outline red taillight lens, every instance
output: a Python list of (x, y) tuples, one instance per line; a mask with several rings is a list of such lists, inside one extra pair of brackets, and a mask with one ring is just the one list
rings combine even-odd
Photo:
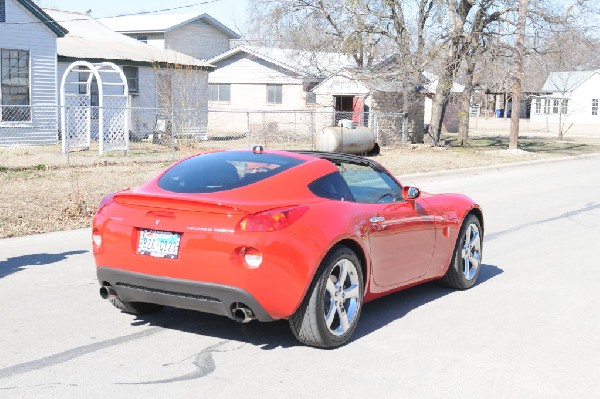
[(286, 228), (292, 224), (297, 220), (308, 210), (308, 206), (299, 206), (295, 207), (278, 209), (263, 212), (247, 216), (240, 223), (240, 227), (242, 231), (261, 232), (277, 231)]

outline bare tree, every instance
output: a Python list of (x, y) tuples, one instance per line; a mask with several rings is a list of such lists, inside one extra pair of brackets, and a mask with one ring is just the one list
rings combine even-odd
[[(473, 87), (472, 78), (475, 68), (475, 59), (470, 57), (474, 57), (477, 53), (476, 47), (482, 45), (484, 36), (493, 35), (493, 26), (502, 21), (507, 14), (516, 9), (510, 0), (505, 1), (483, 0), (446, 0), (449, 25), (443, 55), (443, 67), (436, 93), (434, 97), (432, 115), (428, 141), (433, 145), (439, 145), (444, 115), (453, 82), (457, 77), (462, 63), (466, 61), (467, 65), (464, 69), (468, 81), (467, 87), (471, 92)], [(468, 129), (468, 106), (460, 111), (463, 119), (463, 135)], [(464, 96), (470, 96), (470, 92), (466, 92)], [(467, 100), (463, 100), (463, 106), (467, 104)]]
[(522, 88), (523, 66), (526, 22), (528, 11), (528, 0), (519, 0), (519, 14), (517, 26), (517, 31), (516, 52), (515, 61), (514, 80), (512, 93), (513, 97), (513, 101), (510, 134), (509, 145), (509, 149), (518, 149), (518, 140), (520, 117), (520, 111)]
[[(398, 0), (254, 0), (252, 9), (259, 39), (262, 43), (268, 43), (275, 36), (279, 45), (310, 51), (320, 51), (325, 50), (342, 52), (352, 56), (363, 77), (370, 76), (375, 80), (385, 80), (401, 87), (404, 112), (408, 111), (417, 89), (423, 81), (422, 72), (436, 54), (434, 44), (437, 36), (436, 25), (431, 22), (434, 16), (440, 13), (440, 2), (436, 0), (417, 0), (412, 4)], [(422, 141), (422, 132), (413, 132), (413, 141)]]

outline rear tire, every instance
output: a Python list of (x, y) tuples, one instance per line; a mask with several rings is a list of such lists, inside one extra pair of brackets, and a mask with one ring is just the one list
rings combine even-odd
[(362, 307), (364, 291), (364, 285), (362, 271), (359, 259), (353, 251), (346, 247), (337, 247), (330, 252), (322, 262), (300, 307), (289, 319), (289, 324), (294, 335), (298, 340), (306, 345), (325, 348), (332, 348), (342, 345), (347, 342), (356, 329)]
[(480, 271), (482, 252), (482, 230), (480, 222), (476, 216), (471, 214), (466, 218), (461, 227), (457, 240), (453, 256), (447, 272), (441, 280), (442, 284), (449, 287), (462, 290), (470, 288), (476, 283)]
[(120, 310), (126, 313), (133, 314), (146, 314), (155, 312), (161, 310), (165, 306), (157, 304), (140, 302), (129, 302), (121, 301), (117, 296), (112, 296), (108, 298), (108, 299), (111, 304)]

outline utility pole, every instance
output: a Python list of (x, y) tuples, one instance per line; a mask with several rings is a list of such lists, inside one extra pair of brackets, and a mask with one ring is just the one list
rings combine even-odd
[(517, 29), (516, 51), (514, 77), (512, 92), (512, 108), (511, 123), (509, 145), (509, 149), (518, 149), (518, 140), (520, 116), (521, 107), (522, 89), (523, 66), (526, 20), (528, 8), (528, 0), (519, 0), (519, 11)]

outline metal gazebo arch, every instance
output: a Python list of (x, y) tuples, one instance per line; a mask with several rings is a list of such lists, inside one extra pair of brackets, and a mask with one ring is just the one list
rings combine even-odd
[[(111, 62), (93, 63), (86, 61), (75, 61), (68, 66), (62, 77), (60, 91), (61, 113), (62, 152), (68, 152), (73, 148), (89, 148), (92, 139), (98, 139), (100, 156), (106, 151), (115, 150), (129, 151), (129, 126), (128, 87), (127, 80), (123, 72), (118, 66)], [(97, 104), (93, 104), (92, 100), (93, 96), (94, 80), (97, 85)]]

